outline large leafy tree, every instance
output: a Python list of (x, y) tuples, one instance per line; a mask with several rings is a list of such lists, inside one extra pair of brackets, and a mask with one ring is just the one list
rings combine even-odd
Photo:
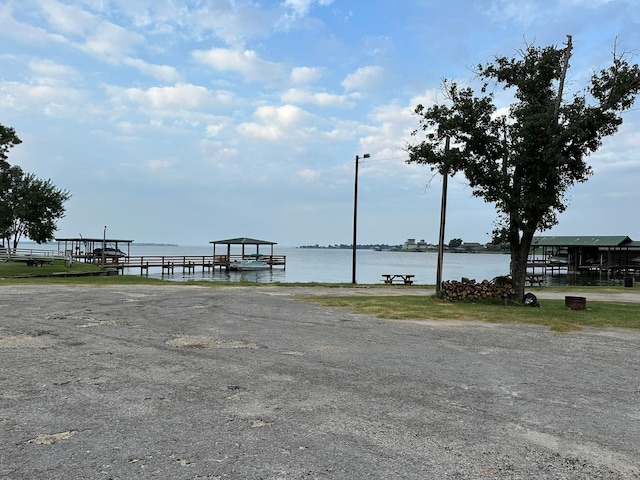
[(56, 223), (58, 219), (63, 217), (65, 212), (64, 204), (71, 196), (69, 192), (58, 188), (49, 180), (38, 179), (34, 174), (24, 173), (20, 167), (10, 165), (7, 161), (8, 150), (21, 142), (12, 128), (3, 127), (0, 123), (0, 237), (3, 243), (16, 248), (21, 238), (26, 237), (38, 243), (44, 243), (53, 239), (57, 227)]
[[(565, 192), (577, 182), (585, 182), (593, 171), (584, 159), (600, 147), (604, 137), (614, 134), (622, 123), (621, 112), (631, 108), (640, 89), (640, 69), (614, 50), (612, 65), (594, 73), (584, 89), (567, 100), (563, 96), (572, 50), (572, 41), (569, 35), (567, 43), (560, 48), (555, 46), (539, 47), (528, 45), (516, 58), (498, 57), (488, 64), (478, 66), (477, 75), (482, 85), (479, 97), (471, 87), (462, 87), (457, 82), (445, 81), (443, 85), (446, 101), (427, 108), (419, 104), (414, 111), (421, 119), (414, 135), (425, 134), (425, 140), (407, 147), (410, 163), (425, 164), (445, 175), (460, 172), (465, 175), (476, 196), (496, 205), (498, 216), (493, 234), (494, 243), (506, 241), (510, 247), (510, 272), (518, 297), (523, 300), (527, 259), (535, 232), (547, 230), (558, 222), (556, 215), (567, 208)], [(514, 96), (506, 114), (499, 113), (494, 93), (500, 87)], [(449, 139), (452, 147), (446, 149)]]

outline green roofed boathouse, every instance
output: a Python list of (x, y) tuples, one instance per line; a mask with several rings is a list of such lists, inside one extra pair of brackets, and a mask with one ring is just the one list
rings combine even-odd
[(604, 277), (608, 279), (636, 278), (640, 277), (640, 242), (631, 240), (629, 236), (535, 236), (533, 241), (527, 264), (529, 274), (553, 275), (561, 274)]

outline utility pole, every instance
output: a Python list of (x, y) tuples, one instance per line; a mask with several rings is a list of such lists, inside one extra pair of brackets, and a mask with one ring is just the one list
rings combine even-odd
[[(360, 156), (356, 155), (355, 160), (355, 171), (354, 194), (354, 204), (353, 227), (353, 232), (352, 255), (352, 284), (356, 284), (356, 266), (357, 226), (357, 209), (358, 187), (358, 169)], [(363, 155), (363, 158), (368, 158), (371, 156), (367, 153)]]
[(438, 249), (437, 267), (436, 290), (436, 296), (441, 292), (442, 278), (443, 255), (444, 249), (445, 228), (446, 212), (447, 192), (448, 176), (448, 157), (450, 145), (450, 140), (447, 136), (445, 144), (445, 162), (447, 165), (446, 169), (443, 175), (443, 183), (441, 205), (440, 225)]

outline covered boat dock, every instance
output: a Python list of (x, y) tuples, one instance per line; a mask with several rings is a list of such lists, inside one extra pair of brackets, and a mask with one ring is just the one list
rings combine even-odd
[(65, 256), (70, 256), (74, 261), (87, 263), (102, 264), (118, 264), (126, 258), (130, 257), (130, 247), (134, 240), (113, 239), (107, 238), (88, 238), (80, 236), (81, 237), (63, 238), (56, 238), (58, 245), (58, 250), (65, 252)]
[[(270, 267), (279, 266), (286, 268), (286, 256), (282, 255), (274, 255), (274, 246), (277, 242), (262, 240), (246, 237), (239, 237), (230, 239), (213, 241), (209, 242), (213, 247), (213, 257), (221, 255), (225, 255), (229, 262), (234, 258), (238, 258), (241, 260), (247, 260), (253, 258), (259, 254), (260, 260), (266, 262)], [(232, 246), (236, 246), (236, 248), (240, 248), (241, 254), (232, 255)], [(223, 252), (219, 251), (222, 246)], [(215, 252), (218, 246), (218, 253)], [(261, 246), (263, 251), (259, 251)], [(269, 253), (264, 252), (268, 249)]]
[(561, 274), (605, 277), (609, 279), (620, 279), (628, 277), (638, 278), (640, 274), (640, 242), (631, 240), (629, 236), (538, 236), (534, 237), (527, 265), (528, 272), (533, 275), (550, 275)]

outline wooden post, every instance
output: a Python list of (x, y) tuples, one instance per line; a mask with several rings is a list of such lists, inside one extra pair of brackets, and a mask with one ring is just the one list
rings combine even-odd
[[(440, 293), (442, 282), (442, 274), (443, 256), (445, 232), (446, 206), (447, 198), (448, 170), (448, 166), (443, 175), (443, 184), (441, 204), (441, 211), (440, 222), (439, 239), (438, 250), (437, 267), (436, 290), (436, 294)], [(445, 144), (445, 162), (449, 152), (450, 140), (447, 136)]]

